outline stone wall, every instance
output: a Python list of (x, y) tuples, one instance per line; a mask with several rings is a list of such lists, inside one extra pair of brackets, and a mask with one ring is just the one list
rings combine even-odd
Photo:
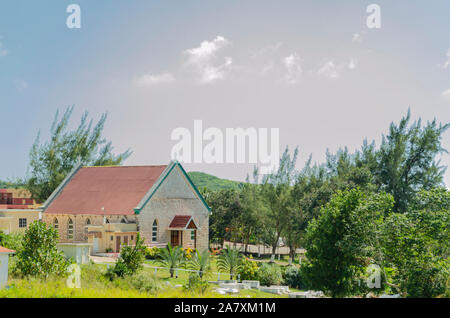
[[(87, 220), (89, 219), (92, 225), (103, 225), (103, 215), (88, 215), (80, 214), (76, 215), (72, 214), (71, 215), (65, 214), (51, 214), (43, 213), (43, 221), (48, 224), (53, 226), (55, 218), (58, 220), (58, 224), (59, 242), (63, 243), (76, 242), (87, 242), (88, 240), (87, 233), (85, 232), (85, 228)], [(133, 215), (106, 215), (106, 217), (110, 223), (120, 223), (124, 217), (130, 222), (136, 222), (136, 217)], [(69, 218), (72, 219), (74, 226), (74, 235), (73, 239), (68, 239), (68, 226)]]
[[(163, 244), (170, 242), (170, 232), (168, 228), (175, 215), (191, 215), (196, 223), (200, 227), (197, 231), (197, 249), (203, 250), (208, 248), (209, 232), (209, 212), (200, 199), (199, 199), (178, 167), (175, 167), (158, 189), (148, 203), (142, 209), (137, 217), (139, 231), (145, 240), (146, 244), (158, 243)], [(194, 247), (194, 242), (191, 238), (191, 231), (187, 230), (183, 232), (183, 243), (184, 247)], [(157, 242), (152, 242), (152, 226), (155, 219), (158, 221), (158, 234)]]

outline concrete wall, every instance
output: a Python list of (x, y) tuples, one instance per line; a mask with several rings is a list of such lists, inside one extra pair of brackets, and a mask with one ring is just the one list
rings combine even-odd
[(65, 244), (59, 244), (58, 243), (57, 248), (62, 251), (67, 259), (72, 259), (78, 264), (88, 264), (89, 262), (89, 258), (91, 246), (90, 245), (85, 243), (83, 244), (73, 244), (67, 243)]
[(8, 260), (9, 256), (8, 253), (0, 253), (0, 289), (4, 287), (6, 285), (8, 278)]
[[(35, 210), (0, 210), (0, 230), (9, 233), (23, 233), (33, 221), (39, 220), (39, 211)], [(19, 227), (19, 218), (25, 218), (27, 223), (27, 227), (22, 227), (24, 228)]]
[[(190, 186), (188, 181), (178, 167), (175, 167), (161, 185), (147, 204), (142, 208), (140, 213), (137, 217), (139, 231), (145, 240), (146, 244), (152, 244), (152, 226), (155, 219), (158, 221), (158, 239), (157, 243), (167, 244), (170, 240), (170, 232), (168, 228), (175, 215), (192, 215), (195, 221), (200, 228), (197, 232), (197, 249), (203, 250), (208, 248), (209, 232), (209, 212)], [(194, 247), (194, 243), (191, 239), (191, 231), (183, 231), (183, 247)]]

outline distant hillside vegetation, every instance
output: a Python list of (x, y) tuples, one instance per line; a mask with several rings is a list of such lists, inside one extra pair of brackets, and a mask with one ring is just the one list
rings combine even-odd
[(9, 188), (15, 189), (24, 187), (24, 184), (20, 183), (21, 182), (8, 181), (4, 181), (0, 180), (0, 189), (4, 189)]
[(189, 176), (197, 188), (201, 188), (205, 187), (211, 191), (215, 191), (223, 189), (238, 189), (240, 182), (223, 179), (217, 177), (206, 173), (200, 172), (188, 172)]

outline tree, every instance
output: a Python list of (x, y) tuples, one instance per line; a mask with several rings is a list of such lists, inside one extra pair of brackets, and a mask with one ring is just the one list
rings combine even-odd
[(25, 232), (21, 248), (18, 250), (17, 255), (16, 269), (24, 276), (35, 276), (47, 278), (52, 274), (59, 275), (63, 275), (66, 271), (69, 263), (65, 258), (63, 253), (57, 249), (56, 245), (58, 241), (58, 232), (53, 228), (40, 221), (34, 221)]
[(107, 116), (105, 112), (94, 127), (92, 120), (88, 121), (88, 111), (82, 115), (80, 123), (77, 129), (73, 131), (67, 131), (70, 119), (74, 108), (69, 106), (60, 119), (58, 110), (50, 130), (51, 135), (50, 140), (41, 144), (39, 133), (30, 151), (30, 160), (29, 167), (30, 175), (25, 182), (27, 188), (35, 199), (42, 202), (46, 200), (56, 188), (77, 164), (100, 166), (109, 165), (119, 165), (132, 154), (129, 150), (118, 155), (112, 153), (113, 148), (111, 142), (107, 142), (102, 136), (102, 133)]
[(297, 147), (291, 155), (287, 146), (280, 160), (280, 164), (278, 170), (264, 176), (261, 193), (266, 206), (265, 212), (263, 218), (263, 238), (264, 242), (272, 246), (272, 252), (271, 261), (274, 260), (276, 249), (283, 234), (285, 234), (289, 218), (289, 212), (291, 208), (290, 203), (291, 182), (293, 181), (295, 170), (295, 166), (298, 154)]
[(178, 246), (174, 247), (173, 248), (169, 242), (167, 248), (163, 249), (160, 249), (159, 257), (160, 259), (160, 263), (164, 266), (168, 268), (169, 268), (170, 276), (172, 279), (174, 274), (175, 269), (180, 267), (184, 265), (185, 264), (185, 260), (184, 255), (182, 249)]
[(209, 230), (209, 236), (211, 241), (223, 244), (225, 240), (231, 240), (237, 237), (237, 228), (239, 225), (239, 217), (242, 212), (242, 207), (239, 198), (239, 191), (234, 189), (225, 189), (214, 192), (207, 191), (206, 189), (202, 189), (202, 194), (208, 204), (211, 208), (211, 212)]
[(135, 274), (138, 270), (142, 269), (145, 258), (146, 247), (144, 245), (144, 239), (141, 238), (139, 232), (136, 237), (136, 244), (133, 246), (126, 245), (122, 247), (121, 251), (120, 256), (112, 270), (113, 273), (120, 277), (122, 277)]
[(238, 271), (242, 264), (242, 256), (240, 250), (227, 246), (226, 248), (222, 250), (222, 253), (221, 253), (217, 262), (217, 267), (219, 271), (225, 272), (229, 272), (230, 274), (230, 279), (232, 280), (236, 272)]
[(422, 127), (420, 119), (409, 125), (410, 117), (410, 111), (408, 111), (407, 116), (402, 118), (398, 125), (391, 123), (388, 135), (383, 137), (381, 146), (378, 155), (378, 166), (375, 171), (376, 181), (381, 189), (393, 195), (395, 202), (394, 211), (401, 213), (406, 213), (408, 204), (421, 189), (429, 190), (443, 184), (443, 175), (446, 167), (440, 166), (435, 156), (446, 151), (441, 145), (442, 134), (450, 127), (450, 124), (437, 124), (436, 119)]
[(435, 297), (445, 292), (448, 278), (450, 274), (449, 250), (450, 234), (450, 191), (443, 189), (434, 189), (429, 191), (422, 190), (413, 201), (407, 213), (395, 213), (387, 217), (382, 229), (382, 249), (385, 265), (393, 267), (394, 271), (391, 278), (393, 282), (392, 287), (397, 290), (405, 296), (414, 297)]
[(210, 272), (212, 268), (211, 263), (211, 259), (209, 251), (207, 249), (202, 252), (196, 251), (194, 256), (190, 262), (189, 267), (194, 270), (198, 271), (199, 277), (203, 279), (203, 276), (207, 276)]
[(289, 247), (290, 263), (294, 261), (296, 249), (303, 245), (306, 228), (310, 221), (318, 215), (321, 207), (325, 205), (330, 199), (332, 192), (324, 167), (316, 165), (311, 167), (311, 156), (305, 166), (296, 178), (290, 194), (290, 204), (289, 215), (285, 237), (287, 246)]
[(331, 200), (322, 210), (320, 216), (312, 221), (307, 228), (307, 235), (305, 244), (307, 261), (304, 269), (309, 285), (316, 289), (321, 290), (333, 297), (340, 297), (355, 294), (358, 290), (357, 279), (364, 275), (365, 266), (369, 265), (376, 255), (377, 247), (377, 232), (385, 214), (391, 209), (393, 202), (391, 196), (383, 193), (377, 194), (363, 192), (359, 189), (350, 189), (352, 190), (338, 191)]
[(242, 212), (240, 214), (238, 218), (241, 240), (245, 245), (244, 249), (244, 253), (246, 253), (251, 240), (255, 240), (259, 244), (258, 236), (261, 234), (260, 231), (262, 224), (260, 216), (264, 213), (265, 207), (261, 193), (261, 187), (257, 183), (257, 170), (254, 171), (254, 184), (250, 183), (249, 177), (247, 177), (247, 182), (241, 185), (241, 190), (239, 194), (239, 199)]

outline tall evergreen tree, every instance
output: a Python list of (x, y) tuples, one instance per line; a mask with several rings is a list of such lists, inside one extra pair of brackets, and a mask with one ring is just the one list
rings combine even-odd
[(88, 119), (89, 114), (86, 112), (82, 115), (80, 123), (77, 129), (72, 131), (68, 131), (69, 122), (74, 109), (73, 106), (67, 108), (61, 118), (59, 118), (59, 111), (56, 112), (54, 120), (50, 130), (51, 135), (50, 140), (41, 144), (39, 133), (30, 151), (29, 176), (26, 181), (26, 187), (32, 194), (34, 199), (44, 202), (68, 174), (78, 163), (86, 165), (102, 166), (109, 165), (119, 165), (132, 154), (129, 150), (117, 155), (112, 154), (112, 143), (107, 141), (102, 137), (102, 133), (107, 116), (105, 112), (95, 126), (93, 126), (93, 121)]
[(428, 190), (443, 185), (443, 175), (446, 168), (439, 165), (439, 161), (435, 160), (437, 155), (446, 151), (441, 144), (442, 135), (450, 125), (450, 124), (438, 124), (435, 119), (423, 127), (420, 119), (409, 125), (410, 119), (410, 110), (407, 115), (401, 119), (398, 125), (391, 123), (388, 135), (383, 137), (381, 146), (378, 153), (378, 166), (375, 172), (376, 180), (381, 189), (393, 195), (395, 201), (394, 210), (401, 213), (406, 212), (409, 204), (420, 189)]
[(280, 164), (278, 170), (264, 176), (261, 191), (266, 207), (263, 219), (263, 238), (264, 242), (272, 247), (272, 253), (271, 260), (275, 258), (276, 249), (280, 240), (285, 233), (288, 223), (290, 212), (292, 209), (290, 197), (291, 187), (295, 174), (295, 166), (298, 154), (297, 147), (291, 155), (287, 146), (280, 160)]

